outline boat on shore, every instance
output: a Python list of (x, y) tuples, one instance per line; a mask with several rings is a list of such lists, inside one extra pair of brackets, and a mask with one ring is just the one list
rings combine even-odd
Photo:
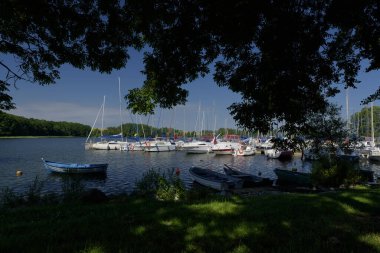
[(212, 188), (221, 191), (233, 189), (239, 189), (243, 187), (243, 180), (236, 178), (227, 176), (227, 175), (213, 171), (212, 170), (198, 167), (190, 167), (189, 172), (194, 181), (204, 186)]
[(243, 180), (243, 187), (247, 187), (264, 186), (269, 186), (273, 184), (273, 180), (269, 179), (270, 178), (265, 178), (247, 173), (242, 172), (229, 166), (226, 164), (224, 164), (224, 168), (223, 168), (226, 175), (234, 177)]
[(298, 172), (298, 171), (275, 168), (274, 171), (277, 176), (277, 182), (278, 184), (302, 186), (312, 186), (311, 173)]
[(108, 169), (108, 164), (87, 164), (69, 163), (65, 163), (50, 161), (44, 160), (44, 158), (41, 158), (44, 164), (45, 168), (53, 172), (57, 173), (74, 174), (96, 173), (106, 173), (107, 167)]

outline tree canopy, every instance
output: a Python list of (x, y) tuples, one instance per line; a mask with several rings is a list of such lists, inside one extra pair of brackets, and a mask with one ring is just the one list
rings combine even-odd
[[(307, 127), (306, 121), (312, 114), (327, 112), (328, 98), (338, 93), (340, 83), (347, 87), (355, 87), (358, 83), (357, 77), (361, 61), (365, 59), (369, 61), (367, 71), (378, 70), (380, 66), (380, 1), (305, 0), (291, 1), (274, 0), (236, 1), (192, 0), (170, 1), (157, 0), (153, 1), (138, 0), (118, 1), (93, 0), (79, 1), (39, 1), (31, 3), (7, 0), (1, 2), (0, 29), (0, 52), (15, 55), (21, 61), (20, 70), (32, 76), (31, 80), (44, 85), (51, 83), (59, 76), (59, 67), (66, 62), (78, 68), (88, 67), (104, 72), (123, 67), (128, 59), (128, 49), (132, 47), (143, 50), (146, 80), (140, 89), (132, 89), (127, 96), (129, 109), (136, 113), (152, 113), (156, 106), (167, 108), (180, 104), (185, 104), (188, 92), (183, 85), (212, 72), (216, 85), (225, 86), (241, 95), (242, 101), (229, 107), (231, 113), (239, 125), (246, 128), (267, 131), (273, 121), (284, 122), (288, 130)], [(10, 83), (8, 78), (0, 83), (0, 109), (10, 109), (13, 105), (6, 93)], [(25, 77), (9, 70), (8, 74), (15, 80)], [(365, 102), (376, 99), (380, 94), (379, 90)]]

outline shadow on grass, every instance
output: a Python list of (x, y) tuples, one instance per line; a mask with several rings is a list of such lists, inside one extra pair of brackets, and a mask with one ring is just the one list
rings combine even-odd
[(111, 201), (107, 204), (85, 205), (65, 205), (46, 207), (33, 207), (17, 209), (2, 210), (0, 214), (0, 252), (7, 252), (215, 252), (380, 252), (380, 224), (378, 216), (380, 205), (379, 190), (358, 190), (324, 194), (286, 194), (243, 199), (236, 197), (187, 203), (181, 202), (162, 202), (132, 197)]

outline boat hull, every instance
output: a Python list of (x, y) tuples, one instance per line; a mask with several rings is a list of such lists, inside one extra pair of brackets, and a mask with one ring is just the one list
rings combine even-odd
[(78, 174), (97, 173), (106, 173), (107, 167), (108, 169), (108, 164), (83, 164), (65, 163), (61, 163), (43, 160), (44, 165), (46, 169), (50, 170), (51, 172), (69, 174)]
[(250, 174), (242, 172), (238, 170), (232, 168), (226, 164), (225, 164), (223, 169), (226, 175), (237, 178), (243, 180), (243, 187), (253, 187), (264, 186), (268, 186), (273, 184), (273, 180), (272, 180), (268, 178), (264, 178)]
[(144, 149), (145, 152), (166, 152), (175, 151), (175, 145), (149, 145), (151, 146), (146, 146)]
[(225, 190), (234, 189), (234, 188), (238, 189), (243, 187), (243, 180), (230, 177), (227, 176), (223, 174), (215, 172), (211, 170), (197, 167), (190, 167), (189, 172), (194, 181), (195, 181), (202, 185), (221, 191)]
[(304, 173), (295, 171), (291, 171), (277, 168), (278, 169), (274, 169), (274, 171), (278, 178), (277, 182), (281, 185), (282, 184), (290, 185), (305, 186), (312, 186), (311, 175), (310, 173)]

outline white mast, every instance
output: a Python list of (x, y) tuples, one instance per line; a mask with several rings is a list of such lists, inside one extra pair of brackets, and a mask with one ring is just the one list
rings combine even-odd
[(120, 77), (118, 77), (119, 85), (119, 100), (120, 108), (119, 112), (120, 116), (120, 120), (121, 136), (121, 141), (123, 141), (123, 133), (122, 120), (121, 105), (121, 97), (120, 82)]
[(347, 130), (351, 129), (350, 128), (349, 112), (349, 103), (348, 92), (348, 88), (346, 88), (346, 114), (347, 126)]
[(186, 107), (184, 107), (184, 121), (183, 134), (184, 139), (185, 137), (185, 132), (186, 118), (186, 110), (185, 112)]
[(86, 140), (86, 144), (87, 143), (90, 137), (96, 123), (101, 111), (102, 111), (103, 105), (104, 107), (104, 101), (103, 103), (99, 109), (98, 113), (94, 122), (91, 129), (89, 134)]
[(103, 101), (103, 105), (102, 120), (101, 135), (102, 137), (103, 135), (104, 121), (104, 115), (105, 101), (106, 96), (105, 95)]
[(371, 131), (372, 145), (376, 144), (375, 143), (374, 136), (374, 129), (373, 114), (373, 102), (371, 102)]

